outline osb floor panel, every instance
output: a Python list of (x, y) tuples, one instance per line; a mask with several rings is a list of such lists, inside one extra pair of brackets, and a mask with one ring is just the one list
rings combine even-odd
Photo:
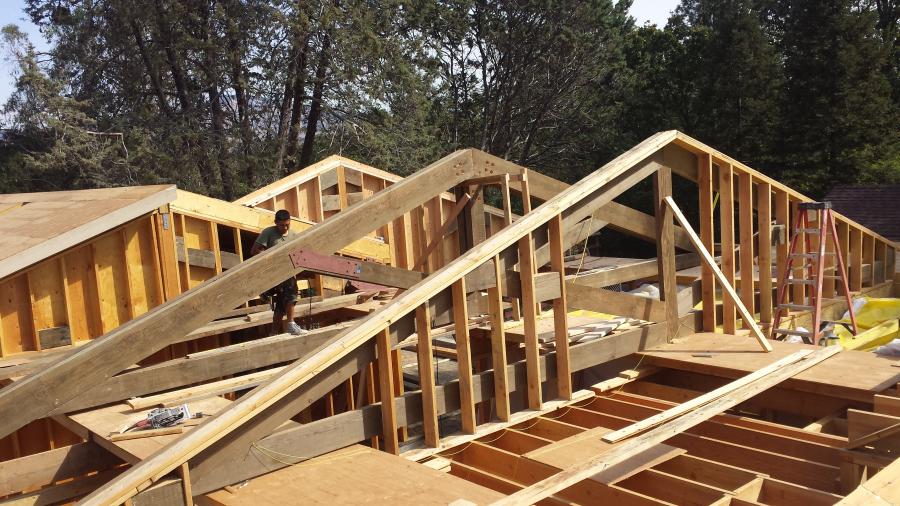
[[(118, 431), (145, 417), (150, 410), (133, 411), (126, 403), (119, 403), (111, 406), (69, 415), (59, 420), (71, 429), (73, 423), (83, 428), (80, 432), (76, 426), (74, 432), (79, 433), (85, 429), (90, 432), (91, 438), (127, 462), (134, 463), (150, 456), (158, 450), (179, 438), (183, 434), (164, 435), (112, 442), (109, 438), (110, 434)], [(232, 402), (221, 397), (214, 397), (187, 403), (192, 414), (201, 413), (208, 415), (216, 414)], [(191, 430), (194, 426), (186, 426), (185, 432)]]
[[(801, 349), (812, 349), (812, 345), (794, 344), (777, 341), (771, 341), (774, 350), (770, 353), (763, 353), (754, 339), (746, 336), (736, 336), (711, 333), (699, 333), (676, 339), (671, 343), (660, 346), (644, 353), (651, 364), (677, 369), (728, 377), (736, 377), (759, 369)], [(845, 350), (835, 356), (799, 374), (787, 382), (792, 388), (872, 403), (873, 395), (900, 382), (900, 358), (894, 357), (883, 357), (870, 352)]]
[(234, 493), (227, 491), (216, 491), (197, 503), (227, 506), (245, 506), (268, 504), (385, 504), (444, 505), (462, 499), (478, 504), (487, 504), (502, 498), (502, 494), (448, 474), (359, 444), (253, 479), (245, 486), (234, 489)]

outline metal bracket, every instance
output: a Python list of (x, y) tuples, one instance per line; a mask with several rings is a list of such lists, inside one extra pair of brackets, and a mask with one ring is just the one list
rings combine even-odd
[(361, 262), (333, 255), (325, 255), (303, 248), (299, 248), (289, 253), (294, 268), (305, 268), (311, 270), (335, 275), (339, 277), (357, 279), (360, 277), (362, 266)]

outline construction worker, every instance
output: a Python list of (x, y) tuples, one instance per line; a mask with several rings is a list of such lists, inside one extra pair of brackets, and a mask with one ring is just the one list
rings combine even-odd
[[(271, 299), (274, 313), (273, 318), (274, 327), (281, 333), (288, 332), (294, 335), (299, 335), (308, 333), (294, 321), (294, 311), (298, 295), (296, 279), (292, 277), (262, 294)], [(275, 225), (265, 228), (259, 235), (251, 249), (251, 257), (264, 250), (281, 245), (293, 234), (290, 230), (291, 215), (287, 210), (280, 210), (275, 213)]]

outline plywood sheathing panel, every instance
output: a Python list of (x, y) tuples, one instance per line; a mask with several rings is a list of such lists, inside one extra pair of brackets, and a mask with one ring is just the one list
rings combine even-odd
[(175, 199), (175, 185), (170, 185), (147, 186), (37, 193), (25, 193), (0, 195), (0, 206), (10, 205), (15, 207), (4, 212), (0, 225), (0, 279), (7, 276), (102, 233), (150, 212)]

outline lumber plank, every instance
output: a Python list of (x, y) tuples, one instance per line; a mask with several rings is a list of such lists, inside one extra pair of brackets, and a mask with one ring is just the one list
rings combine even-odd
[(536, 483), (494, 504), (499, 505), (511, 505), (536, 502), (599, 472), (638, 453), (642, 452), (671, 437), (697, 425), (755, 395), (840, 352), (841, 346), (832, 346), (812, 353), (791, 364), (733, 392), (729, 395), (718, 399), (683, 416), (675, 422), (655, 429), (627, 442), (621, 444), (601, 455)]
[(582, 309), (654, 322), (665, 322), (667, 317), (666, 303), (655, 299), (636, 295), (589, 287), (573, 282), (566, 282), (569, 308)]
[(561, 216), (558, 215), (550, 220), (548, 230), (548, 235), (551, 257), (551, 268), (559, 274), (558, 284), (559, 288), (559, 296), (553, 299), (553, 313), (555, 337), (555, 348), (557, 352), (557, 391), (560, 398), (565, 399), (571, 399), (573, 391), (569, 351), (567, 300), (566, 284), (564, 280), (565, 264), (564, 256), (562, 222)]
[(665, 203), (664, 198), (672, 196), (672, 186), (671, 167), (661, 167), (656, 173), (654, 179), (654, 193), (657, 236), (656, 246), (658, 266), (660, 297), (660, 301), (664, 303), (665, 314), (664, 319), (668, 327), (668, 337), (673, 338), (678, 335), (678, 290), (676, 279), (674, 237), (674, 225), (672, 217), (672, 211)]
[[(735, 248), (734, 225), (733, 173), (731, 164), (719, 166), (719, 193), (721, 248), (721, 271), (724, 277), (720, 282), (724, 291), (726, 286), (732, 287), (732, 293), (735, 282), (735, 265), (734, 252)], [(722, 303), (723, 318), (722, 323), (723, 329), (726, 334), (734, 334), (736, 329), (735, 302), (729, 297), (724, 297)]]
[(460, 383), (461, 415), (462, 430), (467, 433), (475, 433), (476, 418), (472, 376), (473, 367), (468, 324), (468, 313), (465, 295), (465, 279), (461, 278), (452, 285), (453, 311), (455, 334), (456, 338), (458, 374)]
[[(747, 172), (740, 172), (738, 176), (739, 186), (739, 224), (740, 246), (739, 252), (740, 272), (740, 289), (741, 299), (749, 314), (755, 313), (754, 257), (753, 236), (753, 179), (751, 174)], [(742, 328), (750, 329), (750, 322), (742, 317)]]
[(435, 397), (435, 375), (433, 365), (433, 354), (431, 336), (431, 320), (427, 303), (416, 309), (416, 329), (419, 338), (417, 348), (418, 358), (419, 383), (422, 394), (424, 440), (427, 445), (434, 447), (438, 447), (440, 438)]
[(673, 212), (676, 218), (682, 225), (689, 234), (695, 247), (713, 271), (727, 295), (724, 300), (732, 300), (741, 315), (750, 326), (752, 335), (759, 343), (763, 350), (768, 352), (772, 351), (771, 345), (761, 331), (755, 321), (753, 317), (743, 305), (734, 290), (733, 285), (716, 265), (714, 260), (710, 254), (703, 246), (700, 240), (692, 230), (686, 218), (671, 198), (667, 197), (666, 202)]
[(771, 226), (772, 216), (771, 184), (761, 180), (757, 185), (758, 238), (759, 300), (759, 307), (760, 321), (763, 325), (770, 326), (772, 321), (773, 300), (772, 271), (772, 241)]
[[(715, 240), (713, 212), (713, 177), (712, 158), (709, 154), (698, 155), (698, 172), (700, 227), (700, 236), (703, 247), (708, 251), (714, 251), (714, 244)], [(716, 330), (716, 324), (715, 278), (710, 265), (703, 264), (701, 270), (701, 281), (703, 324), (703, 330), (711, 332)]]
[(397, 421), (395, 408), (391, 352), (389, 331), (385, 329), (376, 335), (376, 344), (378, 364), (379, 387), (381, 402), (382, 424), (382, 434), (384, 442), (384, 451), (395, 454), (399, 454), (399, 444), (397, 430)]
[[(495, 280), (495, 286), (488, 289), (491, 336), (492, 369), (500, 371), (504, 370), (507, 364), (506, 343), (504, 328), (504, 317), (502, 293), (500, 288), (501, 284), (500, 259), (495, 256), (492, 261)], [(501, 421), (508, 421), (511, 414), (507, 378), (505, 374), (499, 374), (494, 379), (494, 385), (495, 389), (494, 396), (497, 415)]]
[(537, 331), (537, 312), (539, 308), (535, 292), (535, 283), (534, 279), (535, 269), (533, 258), (533, 240), (529, 232), (519, 240), (518, 245), (520, 276), (522, 295), (522, 314), (524, 318), (524, 335), (526, 359), (528, 366), (527, 372), (529, 381), (528, 398), (528, 405), (530, 409), (540, 410), (542, 402), (542, 394), (539, 379), (540, 375), (538, 358), (539, 354), (539, 347)]

